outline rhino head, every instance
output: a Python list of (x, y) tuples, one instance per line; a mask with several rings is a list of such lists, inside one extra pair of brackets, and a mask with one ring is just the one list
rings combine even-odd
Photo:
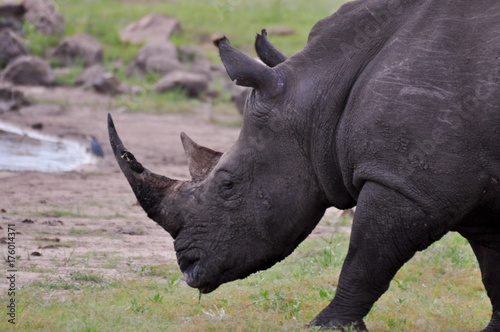
[(249, 57), (231, 46), (226, 38), (215, 41), (228, 74), (237, 84), (254, 88), (245, 105), (243, 125), (237, 142), (224, 154), (199, 145), (182, 132), (181, 138), (188, 161), (188, 166), (192, 177), (191, 181), (174, 180), (151, 172), (142, 166), (120, 141), (110, 115), (108, 121), (111, 145), (120, 167), (130, 184), (139, 202), (150, 218), (157, 222), (175, 239), (174, 244), (179, 265), (189, 285), (198, 289), (203, 293), (211, 292), (223, 283), (243, 278), (254, 272), (270, 267), (290, 254), (311, 232), (324, 214), (326, 208), (331, 205), (316, 171), (319, 160), (313, 161), (310, 131), (313, 125), (305, 125), (307, 112), (301, 113), (300, 106), (309, 102), (300, 96), (301, 87), (293, 79), (294, 71), (283, 65), (287, 59), (267, 41), (264, 30), (262, 35), (257, 35), (256, 49), (264, 64)]

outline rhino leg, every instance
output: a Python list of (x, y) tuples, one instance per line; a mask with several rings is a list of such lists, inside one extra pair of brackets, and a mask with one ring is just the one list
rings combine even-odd
[[(495, 250), (485, 246), (474, 240), (469, 239), (470, 244), (478, 260), (484, 285), (493, 307), (493, 312), (491, 320), (488, 326), (482, 331), (485, 332), (491, 332), (500, 331), (500, 250)], [(500, 237), (497, 243), (500, 243)]]
[(500, 228), (498, 212), (500, 206), (495, 199), (490, 199), (490, 206), (484, 207), (474, 211), (464, 223), (455, 229), (469, 241), (478, 261), (481, 272), (483, 283), (492, 304), (492, 317), (490, 323), (483, 331), (486, 332), (500, 331)]
[(369, 182), (364, 185), (360, 194), (355, 214), (348, 253), (342, 269), (335, 297), (331, 303), (312, 321), (311, 325), (343, 330), (353, 326), (355, 330), (366, 330), (363, 319), (381, 295), (388, 289), (390, 282), (398, 270), (418, 251), (424, 249), (444, 235), (447, 231), (434, 219), (429, 219), (429, 214), (425, 213), (411, 201), (399, 193), (377, 183)]

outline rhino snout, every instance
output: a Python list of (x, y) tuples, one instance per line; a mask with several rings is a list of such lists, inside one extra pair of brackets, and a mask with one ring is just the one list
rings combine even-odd
[(212, 284), (204, 280), (202, 271), (199, 264), (195, 263), (187, 268), (183, 273), (186, 279), (187, 284), (191, 287), (199, 289), (200, 293), (206, 294), (211, 292), (218, 288), (219, 284)]

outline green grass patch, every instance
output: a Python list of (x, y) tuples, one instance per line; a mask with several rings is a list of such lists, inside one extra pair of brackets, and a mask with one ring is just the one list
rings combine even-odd
[(196, 99), (188, 98), (183, 91), (176, 90), (158, 94), (154, 92), (152, 84), (143, 83), (142, 86), (142, 92), (136, 95), (120, 95), (116, 97), (112, 104), (112, 108), (119, 108), (124, 107), (131, 111), (142, 111), (146, 110), (153, 113), (175, 113), (179, 112), (184, 113), (191, 113), (202, 105), (202, 102)]
[(70, 275), (71, 279), (77, 281), (100, 283), (104, 281), (104, 278), (91, 272), (74, 271), (70, 273)]
[(59, 218), (78, 218), (99, 219), (111, 219), (120, 218), (118, 219), (127, 218), (123, 215), (118, 213), (111, 215), (93, 215), (87, 214), (82, 212), (78, 206), (77, 206), (74, 211), (69, 210), (53, 209), (45, 211), (37, 211), (30, 214), (35, 217)]
[[(174, 331), (195, 330), (273, 331), (278, 330), (303, 331), (305, 325), (330, 302), (335, 293), (336, 285), (348, 244), (347, 236), (340, 235), (322, 239), (308, 239), (287, 259), (268, 270), (256, 273), (244, 279), (223, 285), (217, 291), (200, 297), (197, 291), (185, 286), (177, 265), (145, 265), (135, 271), (137, 277), (108, 281), (93, 269), (75, 270), (67, 275), (66, 279), (59, 278), (37, 281), (21, 289), (17, 296), (20, 306), (17, 330), (76, 331), (85, 330), (91, 327), (97, 331), (134, 330), (155, 331), (170, 330)], [(423, 252), (419, 253), (397, 273), (389, 290), (376, 304), (367, 317), (366, 321), (368, 328), (374, 331), (469, 331), (483, 329), (489, 320), (491, 307), (481, 283), (479, 271), (472, 252), (467, 243), (457, 234), (450, 234)], [(7, 330), (6, 320), (0, 322), (0, 330)], [(56, 290), (58, 295), (50, 297)]]
[(54, 273), (55, 271), (54, 269), (50, 268), (45, 268), (37, 267), (37, 264), (33, 264), (28, 267), (25, 268), (26, 270), (27, 271), (35, 273), (45, 273), (49, 274), (50, 273)]
[(66, 210), (52, 209), (47, 211), (39, 212), (36, 213), (37, 216), (48, 217), (58, 218), (61, 217), (74, 217), (72, 218), (89, 217), (86, 215), (81, 213), (80, 208), (78, 207), (73, 211)]
[(70, 228), (68, 234), (73, 235), (81, 235), (95, 233), (95, 231), (83, 228)]
[(68, 71), (64, 73), (55, 76), (55, 84), (58, 85), (66, 85), (68, 86), (75, 85), (76, 81), (78, 77), (83, 71), (84, 70), (83, 66), (70, 66), (72, 67), (68, 67)]

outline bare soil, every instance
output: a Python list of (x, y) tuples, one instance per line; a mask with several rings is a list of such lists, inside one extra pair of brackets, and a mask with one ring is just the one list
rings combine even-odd
[[(116, 164), (108, 142), (106, 118), (108, 112), (112, 114), (117, 129), (124, 143), (146, 167), (153, 171), (173, 178), (188, 179), (189, 174), (179, 135), (183, 131), (200, 144), (222, 151), (227, 150), (237, 139), (239, 129), (216, 124), (202, 110), (191, 114), (169, 114), (163, 115), (106, 109), (107, 97), (73, 88), (24, 88), (25, 94), (31, 97), (69, 102), (96, 101), (96, 107), (82, 106), (67, 106), (62, 114), (38, 114), (18, 112), (8, 112), (0, 115), (0, 120), (27, 127), (35, 123), (42, 123), (42, 132), (85, 141), (91, 134), (102, 144), (105, 156), (92, 165), (86, 165), (75, 171), (56, 173), (0, 171), (0, 239), (3, 257), (7, 260), (7, 238), (8, 224), (13, 224), (16, 232), (16, 267), (20, 272), (16, 282), (19, 287), (37, 280), (56, 277), (67, 278), (70, 272), (76, 269), (88, 269), (108, 277), (122, 277), (129, 273), (133, 275), (144, 266), (174, 263), (176, 259), (171, 236), (148, 218), (137, 202), (127, 182)], [(319, 234), (332, 232), (332, 227), (322, 222), (314, 233)], [(7, 284), (7, 279), (1, 278), (1, 287)], [(329, 214), (338, 214), (332, 210)]]

